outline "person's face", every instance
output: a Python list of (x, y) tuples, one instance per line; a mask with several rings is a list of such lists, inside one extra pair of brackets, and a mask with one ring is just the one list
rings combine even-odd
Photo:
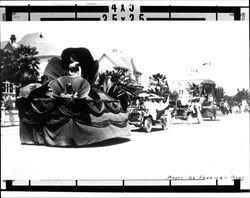
[(74, 62), (75, 61), (74, 57), (71, 56), (70, 59), (71, 62)]

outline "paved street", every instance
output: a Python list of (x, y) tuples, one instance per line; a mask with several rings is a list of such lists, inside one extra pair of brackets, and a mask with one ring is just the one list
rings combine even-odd
[(170, 176), (175, 177), (198, 177), (202, 175), (206, 177), (224, 177), (228, 179), (239, 177), (243, 178), (243, 187), (249, 188), (249, 114), (230, 115), (222, 117), (220, 121), (205, 121), (201, 124), (194, 124), (190, 125), (186, 123), (173, 125), (167, 130), (163, 131), (158, 127), (154, 128), (152, 133), (137, 132), (134, 128), (129, 139), (121, 139), (109, 141), (92, 147), (78, 148), (57, 148), (53, 147), (21, 145), (19, 138), (19, 127), (6, 127), (1, 129), (1, 161), (2, 179), (146, 179), (165, 179)]

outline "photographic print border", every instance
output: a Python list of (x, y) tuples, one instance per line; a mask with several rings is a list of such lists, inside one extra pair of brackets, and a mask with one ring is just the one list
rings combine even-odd
[[(40, 13), (44, 14), (40, 17), (40, 21), (125, 21), (131, 21), (135, 20), (144, 21), (190, 21), (195, 20), (203, 21), (208, 20), (203, 15), (200, 17), (185, 17), (185, 13), (200, 14), (200, 13), (213, 14), (215, 21), (223, 20), (223, 17), (219, 17), (220, 14), (231, 14), (233, 21), (250, 20), (242, 14), (242, 10), (246, 10), (249, 17), (249, 6), (216, 6), (218, 5), (208, 6), (199, 5), (198, 0), (196, 6), (185, 6), (165, 5), (168, 3), (161, 0), (160, 5), (155, 5), (151, 2), (152, 5), (144, 5), (143, 2), (138, 1), (129, 3), (121, 1), (115, 3), (111, 2), (98, 2), (101, 4), (93, 5), (77, 5), (77, 1), (75, 5), (57, 5), (53, 6), (43, 5), (7, 5), (8, 2), (0, 6), (5, 13), (4, 21), (15, 21), (13, 15), (17, 13), (24, 13), (28, 16), (26, 21), (32, 21), (32, 14), (36, 13)], [(60, 181), (37, 181), (35, 182), (31, 180), (25, 181), (21, 181), (3, 180), (5, 188), (0, 189), (3, 191), (45, 191), (52, 192), (56, 191), (61, 192), (143, 192), (186, 193), (225, 192), (229, 193), (234, 192), (249, 192), (249, 189), (241, 189), (241, 179), (234, 179), (232, 185), (219, 185), (217, 179), (213, 179), (214, 185), (209, 185), (203, 184), (206, 179), (193, 178), (179, 179), (170, 178), (165, 180), (156, 180), (156, 181), (163, 184), (155, 184), (154, 180), (148, 180), (148, 184), (144, 185), (146, 180), (116, 180), (112, 181), (117, 185), (110, 185), (110, 180), (95, 180), (100, 183), (96, 185), (87, 184), (89, 185), (81, 184), (83, 181), (74, 180), (60, 183)], [(46, 13), (70, 13), (74, 15), (74, 17), (46, 17)], [(95, 15), (90, 17), (79, 17), (79, 13), (91, 13)], [(183, 13), (182, 17), (173, 17), (173, 13)], [(183, 181), (187, 184), (178, 185), (178, 180), (179, 181)], [(197, 182), (196, 185), (192, 185), (193, 180)], [(164, 15), (159, 17), (159, 12)], [(43, 4), (42, 0), (39, 4)], [(177, 182), (173, 184), (173, 181)]]

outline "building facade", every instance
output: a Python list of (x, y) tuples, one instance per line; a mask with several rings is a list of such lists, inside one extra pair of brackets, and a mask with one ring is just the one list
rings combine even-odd
[[(14, 100), (15, 98), (16, 92), (16, 88), (14, 84), (6, 81), (7, 82), (1, 82), (1, 85), (2, 99), (4, 99), (8, 98), (10, 100)], [(1, 44), (1, 50), (5, 51), (6, 52), (13, 52), (18, 46), (17, 42), (16, 44), (16, 39), (15, 35), (11, 35), (9, 40), (7, 41), (2, 41)]]
[(55, 56), (59, 56), (61, 52), (53, 45), (49, 42), (48, 42), (43, 34), (44, 33), (31, 33), (23, 36), (23, 37), (18, 43), (19, 45), (23, 45), (33, 47), (35, 47), (38, 52), (38, 54), (36, 55), (39, 60), (39, 69), (40, 76), (42, 76), (46, 66), (51, 58)]
[(199, 67), (191, 69), (187, 71), (182, 74), (177, 78), (169, 82), (169, 84), (171, 91), (176, 91), (179, 95), (179, 99), (181, 100), (182, 104), (186, 104), (191, 96), (192, 97), (193, 97), (193, 93), (187, 89), (193, 84), (200, 86), (200, 90), (201, 88), (201, 84), (204, 80), (211, 79), (211, 75), (212, 69), (211, 63), (207, 63), (209, 64), (204, 64)]
[(118, 52), (117, 50), (112, 50), (112, 52), (107, 52), (103, 54), (99, 60), (99, 70), (100, 72), (108, 70), (109, 71), (118, 68), (126, 71), (126, 75), (128, 75), (139, 84), (141, 83), (141, 78), (142, 72), (138, 71), (134, 62), (133, 58), (130, 56), (128, 56), (122, 52)]

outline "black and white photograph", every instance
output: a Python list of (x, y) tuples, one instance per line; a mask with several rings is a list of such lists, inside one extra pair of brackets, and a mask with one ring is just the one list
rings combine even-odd
[(194, 185), (203, 183), (208, 186), (233, 186), (235, 181), (240, 182), (240, 189), (249, 192), (249, 123), (250, 103), (249, 80), (249, 21), (230, 22), (210, 21), (205, 23), (200, 21), (176, 22), (156, 21), (132, 22), (70, 21), (22, 22), (1, 22), (1, 171), (1, 186), (6, 185), (5, 180), (11, 180), (13, 185), (47, 184), (51, 181), (56, 181), (65, 185), (83, 185), (126, 186), (168, 185)]

